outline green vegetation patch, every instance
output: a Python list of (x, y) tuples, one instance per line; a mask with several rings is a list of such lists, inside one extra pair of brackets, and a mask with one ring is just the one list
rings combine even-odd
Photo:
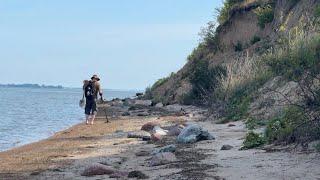
[(265, 28), (265, 25), (268, 23), (272, 22), (274, 18), (274, 7), (271, 5), (267, 5), (263, 7), (260, 7), (256, 8), (254, 12), (255, 12), (255, 13), (258, 17), (258, 24), (261, 28)]
[(243, 51), (243, 46), (241, 42), (239, 40), (236, 45), (234, 47), (235, 51), (238, 52)]
[(266, 121), (256, 119), (252, 117), (248, 117), (245, 122), (246, 127), (250, 130), (252, 130), (262, 126), (265, 126), (267, 124)]
[(261, 39), (259, 36), (255, 35), (255, 37), (254, 35), (250, 41), (251, 45), (252, 45), (262, 40)]
[(320, 18), (320, 5), (317, 5), (315, 9), (314, 14), (316, 18)]
[(227, 119), (234, 121), (240, 120), (248, 117), (248, 112), (250, 104), (253, 100), (253, 97), (254, 93), (268, 81), (272, 75), (267, 69), (266, 71), (259, 74), (251, 81), (237, 88), (232, 92), (230, 98), (226, 101), (228, 101), (226, 112), (227, 112)]
[(273, 143), (274, 142), (278, 143), (282, 142), (291, 143), (295, 142), (298, 138), (303, 138), (305, 132), (300, 131), (302, 132), (297, 131), (297, 128), (302, 125), (307, 123), (307, 119), (304, 112), (301, 108), (294, 106), (292, 106), (287, 109), (282, 116), (277, 117), (271, 120), (268, 124), (265, 133), (266, 138), (269, 143)]
[(220, 25), (225, 23), (226, 22), (230, 19), (231, 13), (230, 13), (232, 9), (235, 5), (239, 3), (244, 2), (244, 0), (225, 0), (222, 8), (218, 9), (216, 9), (217, 13), (218, 13), (217, 17), (217, 21), (218, 21)]
[(285, 77), (289, 80), (293, 80), (296, 81), (300, 80), (303, 74), (307, 70), (313, 74), (317, 74), (320, 72), (320, 68), (319, 64), (320, 60), (320, 34), (310, 37), (302, 37), (296, 41), (288, 42), (286, 46), (278, 50), (277, 51), (266, 56), (264, 61), (268, 64), (275, 75), (280, 75)]
[(243, 143), (243, 147), (242, 145), (241, 150), (251, 149), (254, 148), (259, 147), (265, 144), (266, 142), (265, 137), (261, 134), (256, 133), (252, 131), (249, 131), (247, 134)]
[(190, 77), (190, 81), (193, 87), (191, 92), (192, 93), (187, 96), (188, 99), (194, 99), (195, 104), (202, 105), (207, 105), (208, 101), (210, 101), (211, 96), (217, 87), (219, 87), (221, 77), (226, 75), (226, 71), (224, 67), (220, 66), (210, 67), (208, 61), (204, 60), (197, 60), (199, 61), (194, 61), (192, 66), (193, 68)]

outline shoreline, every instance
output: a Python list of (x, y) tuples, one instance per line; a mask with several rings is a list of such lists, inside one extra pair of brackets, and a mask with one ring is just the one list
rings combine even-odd
[[(0, 153), (0, 179), (84, 179), (108, 179), (112, 176), (107, 174), (89, 177), (81, 175), (85, 169), (95, 164), (106, 165), (122, 172), (140, 171), (152, 179), (240, 179), (285, 179), (313, 179), (320, 176), (318, 169), (320, 162), (320, 154), (312, 152), (305, 153), (282, 150), (270, 151), (259, 149), (239, 151), (247, 131), (243, 122), (239, 121), (228, 124), (217, 124), (213, 121), (203, 119), (203, 113), (198, 109), (190, 108), (186, 114), (171, 114), (143, 116), (122, 116), (111, 119), (110, 123), (106, 123), (106, 119), (99, 117), (94, 125), (77, 124), (65, 130), (56, 133), (49, 138)], [(148, 122), (155, 122), (164, 127), (179, 123), (195, 123), (204, 128), (217, 139), (188, 144), (177, 144), (174, 137), (167, 137), (157, 142), (149, 142), (127, 137), (128, 132), (140, 132), (141, 126)], [(154, 150), (170, 144), (176, 144), (177, 147), (175, 154), (177, 161), (155, 167), (149, 165)], [(222, 145), (232, 145), (231, 150), (221, 150)]]
[[(20, 148), (26, 145), (27, 145), (39, 142), (45, 140), (46, 140), (52, 137), (56, 134), (60, 132), (65, 131), (75, 126), (83, 123), (84, 121), (85, 120), (81, 120), (81, 121), (73, 123), (67, 126), (62, 128), (62, 129), (56, 131), (52, 131), (52, 133), (49, 133), (51, 134), (47, 136), (39, 139), (37, 140), (31, 141), (21, 144), (17, 146), (14, 146), (8, 149), (2, 150), (0, 150), (0, 153), (16, 149), (16, 148)], [(20, 144), (18, 143), (11, 143), (14, 144)]]

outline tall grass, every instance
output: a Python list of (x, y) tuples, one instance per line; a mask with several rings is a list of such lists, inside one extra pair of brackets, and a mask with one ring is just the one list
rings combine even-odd
[(257, 57), (250, 57), (246, 56), (248, 57), (238, 59), (234, 62), (225, 65), (226, 69), (227, 75), (223, 77), (220, 81), (222, 91), (226, 93), (226, 98), (228, 98), (235, 90), (248, 83), (256, 78), (259, 71), (261, 69), (260, 64)]

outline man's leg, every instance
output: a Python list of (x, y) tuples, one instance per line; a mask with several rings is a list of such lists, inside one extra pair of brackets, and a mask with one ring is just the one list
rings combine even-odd
[(90, 115), (92, 103), (87, 99), (86, 101), (85, 112), (86, 120), (86, 124), (89, 124), (90, 119)]
[(86, 124), (89, 124), (90, 116), (91, 115), (87, 115), (86, 113)]
[(96, 101), (94, 101), (92, 105), (92, 109), (91, 120), (91, 125), (93, 125), (97, 112), (97, 108)]

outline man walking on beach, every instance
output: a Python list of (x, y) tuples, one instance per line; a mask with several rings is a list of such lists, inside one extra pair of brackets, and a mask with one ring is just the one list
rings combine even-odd
[(98, 95), (99, 93), (101, 100), (102, 98), (102, 90), (99, 83), (100, 79), (97, 75), (93, 75), (90, 81), (84, 81), (83, 89), (85, 98), (86, 98), (85, 112), (86, 118), (86, 124), (90, 124), (89, 123), (92, 125), (94, 123), (95, 117), (97, 113), (97, 101)]

